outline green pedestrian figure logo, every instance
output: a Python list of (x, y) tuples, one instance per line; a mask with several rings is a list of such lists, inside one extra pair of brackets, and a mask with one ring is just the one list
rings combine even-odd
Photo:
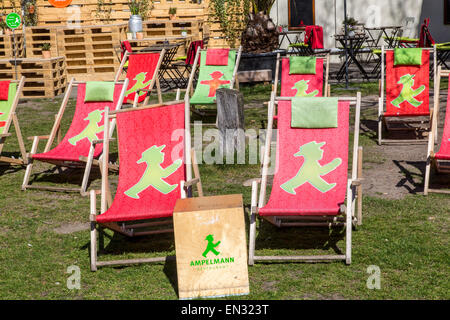
[(416, 89), (413, 89), (414, 83), (414, 79), (415, 75), (407, 74), (403, 75), (397, 83), (404, 85), (398, 97), (391, 102), (395, 107), (400, 108), (400, 104), (406, 101), (416, 108), (420, 106), (424, 101), (418, 101), (415, 97), (422, 93), (425, 89), (425, 84)]
[(295, 189), (308, 182), (310, 184), (315, 188), (323, 193), (327, 192), (335, 187), (336, 183), (329, 183), (321, 177), (333, 171), (342, 163), (342, 159), (336, 158), (327, 164), (322, 166), (319, 162), (323, 157), (324, 152), (321, 148), (325, 145), (325, 142), (317, 143), (316, 141), (312, 141), (301, 146), (298, 152), (293, 155), (296, 157), (302, 156), (304, 158), (304, 162), (302, 166), (299, 170), (296, 176), (281, 185), (282, 189), (291, 194), (296, 194)]
[(297, 82), (296, 82), (292, 88), (290, 89), (297, 90), (295, 97), (313, 97), (319, 94), (319, 91), (317, 90), (312, 91), (314, 92), (306, 93), (306, 92), (308, 89), (310, 80), (301, 80)]
[[(125, 95), (127, 96), (130, 94), (146, 87), (150, 84), (152, 79), (150, 79), (146, 82), (144, 84), (145, 79), (147, 75), (147, 72), (142, 72), (138, 74), (137, 74), (134, 79), (136, 82), (131, 88), (126, 91)], [(145, 94), (145, 92), (140, 92), (139, 95), (141, 96)]]
[(176, 160), (170, 165), (164, 169), (160, 166), (164, 161), (165, 154), (161, 151), (165, 148), (165, 145), (159, 146), (154, 145), (143, 152), (141, 157), (137, 162), (137, 164), (146, 163), (147, 167), (140, 180), (132, 187), (126, 191), (124, 193), (128, 196), (135, 199), (139, 199), (139, 193), (151, 186), (155, 189), (164, 194), (167, 194), (173, 191), (178, 185), (178, 184), (171, 185), (163, 180), (173, 174), (183, 164), (181, 159)]
[(216, 256), (220, 254), (215, 248), (222, 242), (220, 241), (214, 243), (214, 239), (213, 235), (209, 234), (211, 235), (206, 236), (205, 240), (208, 241), (207, 247), (206, 248), (202, 255), (202, 256), (206, 258), (208, 253), (211, 252)]
[(103, 111), (97, 109), (89, 113), (87, 117), (84, 120), (89, 122), (83, 130), (77, 135), (73, 137), (68, 140), (69, 143), (75, 146), (78, 142), (86, 138), (92, 143), (92, 141), (98, 139), (97, 134), (104, 130), (104, 126), (99, 126), (98, 123), (102, 121), (103, 115), (102, 116)]

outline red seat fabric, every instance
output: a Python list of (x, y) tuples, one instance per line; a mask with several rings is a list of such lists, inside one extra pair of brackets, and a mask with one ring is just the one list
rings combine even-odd
[[(88, 156), (91, 143), (90, 139), (87, 137), (75, 142), (74, 142), (73, 138), (79, 136), (88, 126), (91, 122), (88, 118), (90, 114), (97, 112), (102, 113), (107, 106), (111, 110), (115, 110), (118, 104), (123, 85), (119, 84), (115, 84), (114, 98), (114, 102), (84, 102), (86, 88), (86, 84), (84, 83), (78, 85), (76, 109), (72, 122), (66, 134), (60, 143), (53, 149), (45, 153), (41, 153), (32, 155), (33, 159), (49, 162), (69, 161), (74, 162), (80, 162), (79, 157), (82, 156)], [(98, 157), (102, 153), (103, 144), (100, 143), (95, 146), (94, 157)], [(92, 125), (96, 125), (99, 127), (103, 127), (104, 119), (103, 113), (101, 115), (100, 121), (96, 122), (94, 119)], [(96, 134), (97, 139), (103, 139), (103, 129)]]
[[(429, 107), (429, 50), (422, 50), (422, 65), (402, 65), (394, 66), (394, 51), (386, 51), (386, 111), (383, 115), (388, 117), (403, 116), (422, 116), (430, 114)], [(403, 93), (409, 91), (420, 91), (421, 87), (423, 90), (418, 94), (407, 95), (403, 96)], [(399, 103), (402, 99), (403, 101)]]
[[(265, 216), (310, 215), (337, 215), (340, 211), (340, 206), (345, 200), (347, 184), (349, 123), (349, 102), (338, 102), (338, 128), (313, 129), (291, 128), (291, 101), (280, 101), (278, 107), (278, 123), (277, 142), (276, 165), (271, 194), (268, 202), (264, 207), (259, 209), (259, 215)], [(341, 163), (332, 170), (320, 176), (327, 186), (326, 190), (316, 183), (317, 175), (309, 175), (316, 180), (308, 180), (294, 188), (295, 194), (287, 191), (286, 184), (299, 176), (300, 171), (320, 168), (337, 161)]]
[(282, 61), (281, 86), (281, 90), (280, 95), (283, 97), (294, 97), (299, 92), (296, 88), (296, 84), (300, 81), (305, 81), (308, 88), (305, 92), (309, 94), (316, 90), (319, 92), (314, 96), (323, 96), (323, 78), (324, 58), (316, 58), (316, 74), (289, 74), (289, 58), (283, 58)]
[[(119, 159), (120, 165), (118, 186), (114, 200), (110, 208), (104, 213), (97, 216), (97, 222), (101, 223), (137, 220), (166, 217), (172, 216), (176, 200), (181, 197), (180, 181), (185, 179), (184, 150), (184, 103), (179, 104), (126, 112), (117, 114), (117, 130), (119, 145)], [(154, 178), (166, 175), (170, 167), (177, 169), (159, 180)], [(149, 181), (158, 181), (158, 184), (149, 184)]]
[[(160, 53), (140, 53), (138, 54), (133, 54), (129, 55), (129, 60), (126, 77), (129, 79), (129, 82), (126, 94), (124, 99), (124, 103), (133, 103), (136, 94), (136, 90), (141, 89), (148, 89), (150, 85), (152, 79), (155, 75), (155, 73), (160, 55)], [(138, 103), (144, 102), (147, 93), (142, 92), (138, 99)]]
[[(443, 134), (439, 151), (435, 154), (435, 158), (439, 160), (450, 160), (450, 99), (447, 99), (446, 114)], [(450, 95), (450, 87), (449, 85), (448, 94), (448, 98)]]

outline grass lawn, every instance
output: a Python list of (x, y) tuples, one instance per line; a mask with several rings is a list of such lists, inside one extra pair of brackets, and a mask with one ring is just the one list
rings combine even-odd
[[(392, 200), (366, 195), (363, 199), (363, 225), (353, 233), (353, 250), (352, 265), (346, 266), (343, 262), (321, 263), (258, 263), (249, 268), (250, 295), (230, 298), (232, 299), (450, 299), (449, 271), (450, 261), (448, 246), (449, 236), (448, 226), (450, 202), (449, 196), (433, 194), (426, 197), (417, 194), (407, 196), (399, 200)], [(33, 190), (21, 191), (24, 168), (0, 167), (0, 299), (177, 299), (176, 266), (174, 262), (130, 266), (117, 268), (105, 267), (94, 273), (89, 269), (89, 199), (80, 195)], [(299, 250), (303, 254), (322, 253), (334, 254), (337, 247), (344, 248), (342, 230), (321, 228), (278, 229), (267, 223), (261, 223), (257, 243), (257, 254), (293, 254)], [(237, 165), (200, 165), (200, 169), (205, 195), (241, 193), (248, 213), (251, 188), (243, 186), (243, 182), (259, 175), (260, 166), (256, 164)], [(105, 254), (101, 259), (174, 255), (173, 235), (148, 236), (136, 239), (129, 239), (110, 232), (111, 238), (105, 238)], [(29, 101), (18, 106), (18, 115), (24, 137), (49, 134), (62, 98)], [(271, 85), (242, 86), (246, 106), (246, 128), (259, 128), (267, 113), (261, 103), (269, 99)], [(82, 171), (75, 171), (68, 175), (59, 176), (46, 172), (32, 177), (32, 182), (72, 186), (81, 181)], [(66, 285), (69, 275), (66, 270), (73, 264), (81, 269), (81, 288), (69, 290)], [(367, 269), (371, 265), (379, 266), (381, 273), (381, 289), (368, 289), (366, 284), (369, 276)], [(375, 150), (374, 132), (361, 132), (361, 145)], [(71, 100), (62, 124), (63, 133), (67, 129), (76, 104)], [(14, 133), (8, 140), (4, 152), (19, 155)], [(371, 109), (362, 109), (362, 119), (376, 119), (376, 105)], [(365, 169), (380, 159), (375, 152), (363, 159)], [(363, 96), (377, 93), (378, 84), (364, 85)], [(91, 186), (96, 188), (100, 187), (100, 176), (95, 169)], [(40, 163), (35, 166), (34, 173), (46, 171), (51, 167)], [(350, 94), (333, 85), (332, 94)], [(116, 187), (118, 175), (111, 175), (112, 189)], [(27, 152), (31, 147), (31, 140), (26, 140)], [(166, 94), (164, 100), (172, 99), (174, 94)], [(118, 149), (111, 149), (113, 159)], [(40, 152), (46, 143), (41, 142)]]

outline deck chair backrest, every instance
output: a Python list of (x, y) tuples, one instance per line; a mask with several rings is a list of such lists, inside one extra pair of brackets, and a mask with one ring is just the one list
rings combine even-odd
[(305, 96), (323, 96), (323, 88), (324, 78), (323, 74), (324, 66), (324, 58), (317, 58), (316, 63), (316, 74), (289, 74), (289, 58), (282, 58), (281, 90), (280, 96), (284, 97)]
[(7, 100), (0, 100), (0, 134), (4, 134), (8, 133), (9, 129), (9, 124), (11, 120), (12, 113), (15, 112), (15, 106), (14, 104), (16, 96), (17, 91), (18, 83), (14, 83), (9, 81), (0, 81), (0, 87), (7, 92), (1, 92), (7, 96)]
[[(122, 104), (120, 98), (123, 92), (123, 84), (115, 84), (114, 97), (113, 102), (108, 101), (102, 102), (85, 102), (86, 83), (79, 83), (77, 91), (77, 99), (75, 111), (71, 124), (66, 134), (60, 143), (53, 149), (41, 154), (32, 155), (36, 159), (47, 159), (51, 158), (55, 160), (62, 159), (68, 161), (73, 161), (78, 162), (80, 156), (88, 156), (92, 140), (103, 139), (104, 113), (105, 106), (113, 110), (120, 108)], [(94, 152), (94, 157), (98, 157), (102, 151), (103, 145), (104, 144), (100, 143), (96, 145)]]
[[(339, 213), (340, 206), (345, 200), (347, 184), (349, 124), (349, 102), (338, 101), (338, 111), (337, 128), (325, 128), (317, 129), (291, 128), (291, 101), (278, 101), (278, 125), (277, 138), (276, 169), (271, 194), (267, 205), (260, 204), (259, 215), (275, 215), (279, 216), (288, 215), (335, 215)], [(262, 190), (267, 186), (261, 185)]]
[[(450, 98), (449, 100), (450, 94), (450, 83), (449, 81), (449, 85), (447, 97), (446, 111), (443, 134), (441, 140), (441, 142), (439, 150), (436, 154), (436, 158), (440, 159), (441, 160), (450, 160)], [(449, 79), (450, 81), (450, 76)]]
[(165, 217), (172, 215), (176, 200), (181, 197), (180, 181), (185, 180), (185, 147), (184, 143), (185, 125), (185, 106), (183, 102), (177, 104), (148, 108), (142, 107), (117, 113), (117, 130), (119, 146), (119, 181), (115, 197), (111, 206), (107, 211), (97, 217), (97, 222), (125, 221)]
[(430, 82), (429, 77), (430, 55), (429, 50), (422, 49), (422, 65), (394, 65), (394, 50), (386, 50), (386, 116), (408, 116), (429, 115), (429, 86)]
[(215, 102), (216, 96), (216, 90), (219, 88), (232, 88), (234, 81), (237, 51), (230, 49), (228, 52), (228, 60), (226, 65), (206, 65), (208, 53), (213, 54), (221, 49), (200, 50), (200, 67), (198, 79), (194, 94), (191, 98), (190, 102), (194, 104), (211, 104)]
[[(128, 87), (125, 95), (124, 103), (133, 103), (136, 95), (136, 91), (140, 89), (148, 89), (155, 75), (155, 72), (158, 68), (158, 63), (160, 59), (161, 54), (157, 52), (155, 53), (136, 53), (128, 54), (128, 67), (126, 76), (129, 81)], [(144, 101), (147, 94), (145, 92), (141, 92), (137, 102), (140, 103)]]

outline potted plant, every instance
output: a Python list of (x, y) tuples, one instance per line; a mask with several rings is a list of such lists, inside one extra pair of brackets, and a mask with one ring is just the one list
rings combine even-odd
[(45, 59), (47, 59), (51, 58), (51, 55), (50, 48), (51, 47), (50, 43), (44, 43), (44, 45), (43, 43), (41, 47), (42, 53), (42, 57)]
[(140, 31), (136, 32), (136, 39), (144, 39), (144, 33), (143, 31)]
[(355, 28), (358, 23), (358, 21), (352, 17), (347, 17), (347, 19), (342, 22), (343, 26), (342, 27), (342, 33), (345, 33), (345, 24), (347, 24), (347, 29), (349, 32), (355, 29)]
[(177, 8), (175, 7), (170, 7), (169, 10), (169, 19), (172, 20), (176, 18)]
[(128, 6), (130, 10), (131, 15), (129, 21), (129, 31), (133, 33), (133, 38), (136, 38), (136, 34), (137, 32), (141, 32), (143, 30), (142, 23), (142, 16), (140, 15), (141, 11), (141, 1), (137, 0), (132, 0), (128, 2)]

